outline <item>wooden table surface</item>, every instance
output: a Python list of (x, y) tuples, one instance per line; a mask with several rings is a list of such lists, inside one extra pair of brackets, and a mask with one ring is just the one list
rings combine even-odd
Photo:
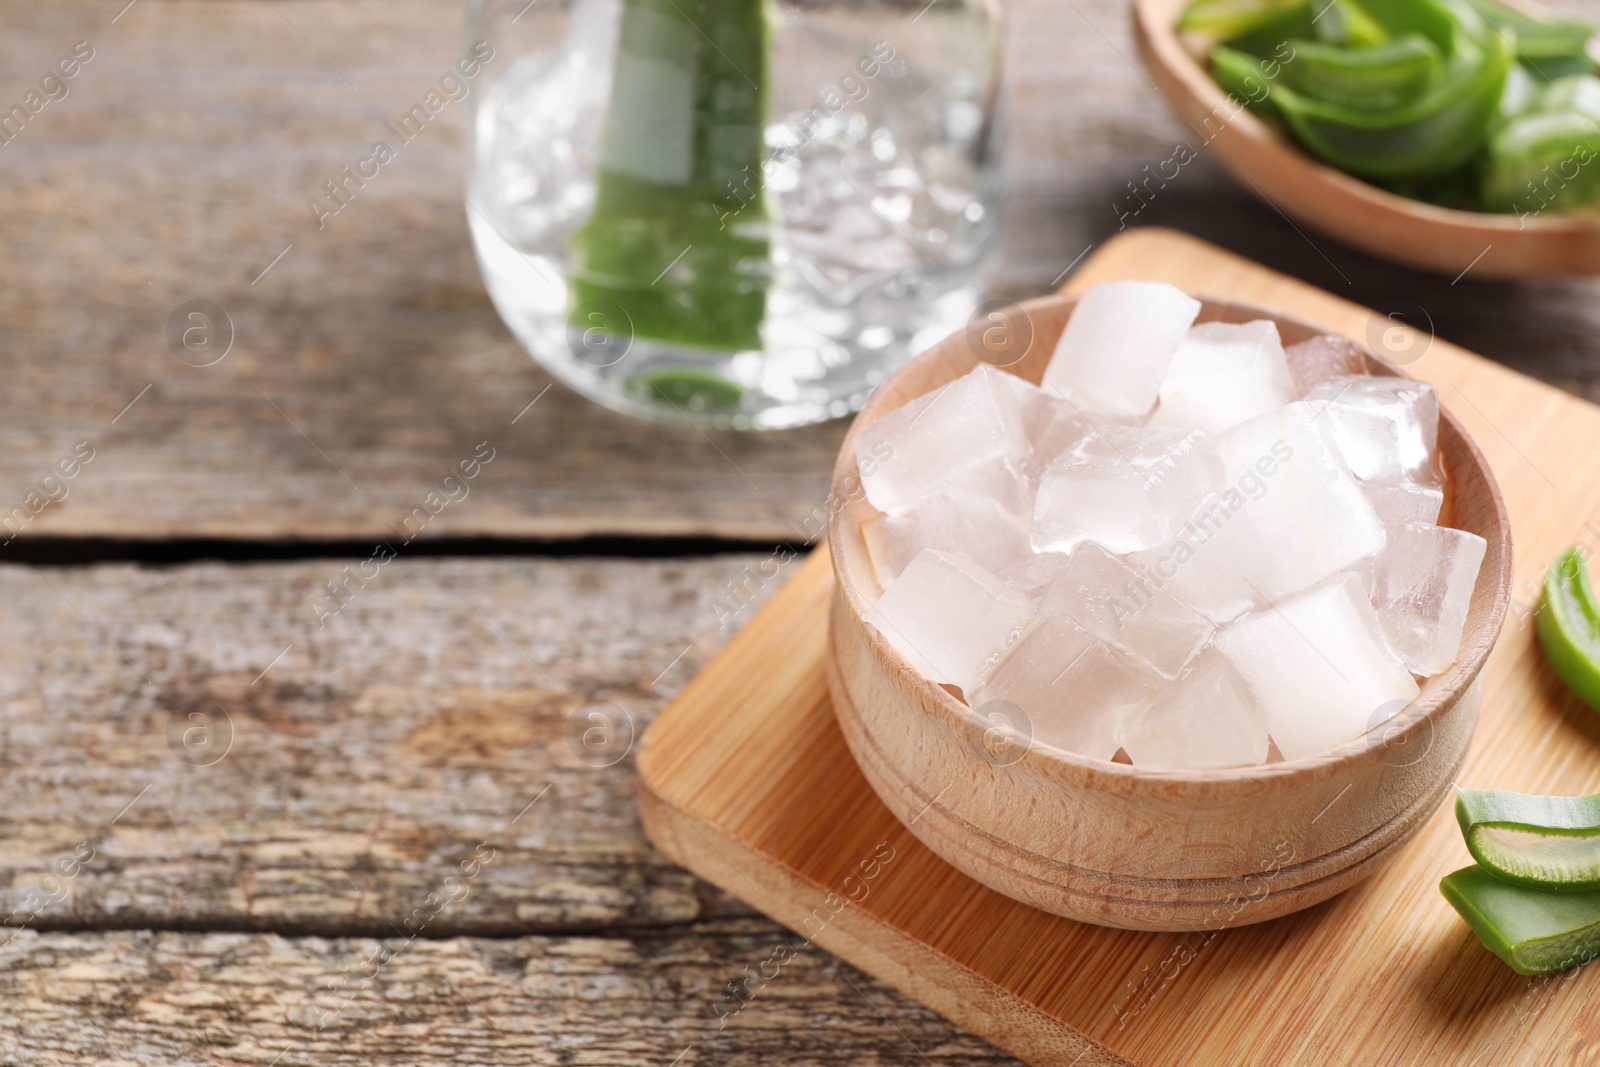
[[(841, 423), (775, 436), (726, 436), (622, 420), (549, 383), (495, 318), (474, 266), (460, 195), (460, 109), (449, 110), (320, 232), (305, 201), (453, 61), (465, 5), (434, 0), (56, 0), (0, 0), (0, 103), (6, 110), (79, 40), (95, 50), (77, 78), (0, 151), (0, 514), (10, 513), (81, 440), (94, 454), (53, 502), (0, 551), (0, 657), (0, 982), (4, 1063), (53, 1064), (999, 1063), (1009, 1058), (818, 949), (800, 955), (748, 1010), (718, 1029), (722, 991), (789, 938), (785, 930), (670, 864), (640, 836), (628, 742), (731, 633), (710, 602), (769, 556), (822, 497)], [(1012, 5), (1009, 221), (995, 291), (1013, 297), (1047, 290), (1135, 206), (1126, 186), (1188, 138), (1132, 63), (1124, 5), (1116, 0), (1023, 0)], [(1305, 233), (1239, 189), (1204, 154), (1126, 224), (1174, 225), (1588, 397), (1600, 399), (1600, 283), (1497, 284), (1413, 275)], [(331, 616), (325, 598), (453, 466), (486, 440), (495, 454), (471, 490)], [(168, 316), (191, 299), (221, 305), (235, 330), (229, 355), (209, 368), (179, 362), (164, 339)], [(588, 728), (613, 731), (601, 759), (578, 740)]]

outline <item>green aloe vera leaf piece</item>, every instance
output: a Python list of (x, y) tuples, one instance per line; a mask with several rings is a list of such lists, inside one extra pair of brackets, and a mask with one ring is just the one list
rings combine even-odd
[(1314, 99), (1364, 110), (1390, 110), (1418, 100), (1440, 71), (1443, 62), (1439, 48), (1420, 34), (1409, 34), (1376, 47), (1359, 49), (1348, 49), (1312, 42), (1294, 42), (1294, 59), (1283, 68), (1290, 87)]
[(700, 368), (662, 368), (629, 377), (625, 383), (625, 389), (640, 396), (668, 403), (692, 412), (703, 413), (725, 412), (737, 409), (745, 391), (742, 386), (714, 372)]
[(574, 309), (593, 301), (611, 301), (625, 309), (637, 337), (719, 350), (758, 349), (771, 273), (768, 219), (761, 171), (768, 73), (768, 33), (762, 0), (623, 0), (613, 86), (602, 130), (596, 200), (592, 215), (575, 237), (569, 282)]
[(1266, 115), (1273, 115), (1277, 113), (1272, 101), (1273, 80), (1268, 74), (1263, 62), (1252, 55), (1238, 51), (1227, 45), (1218, 45), (1211, 50), (1210, 59), (1213, 78), (1224, 91), (1251, 110)]
[(1315, 22), (1316, 38), (1330, 45), (1354, 48), (1373, 47), (1386, 43), (1389, 35), (1380, 23), (1376, 21), (1363, 5), (1351, 0), (1325, 0), (1318, 10)]
[(1600, 79), (1585, 75), (1559, 77), (1541, 88), (1533, 110), (1550, 111), (1570, 111), (1586, 115), (1600, 124)]
[(1449, 172), (1470, 160), (1481, 150), (1499, 110), (1511, 61), (1509, 42), (1495, 34), (1481, 41), (1459, 40), (1439, 76), (1421, 97), (1406, 106), (1380, 112), (1366, 111), (1314, 99), (1281, 86), (1274, 86), (1273, 101), (1301, 143), (1315, 156), (1350, 173), (1383, 181)]
[(1580, 20), (1540, 18), (1512, 8), (1498, 0), (1473, 0), (1475, 8), (1496, 30), (1508, 30), (1515, 36), (1517, 50), (1521, 55), (1535, 59), (1584, 56), (1588, 42), (1595, 32), (1594, 26)]
[(1586, 962), (1600, 954), (1600, 891), (1560, 892), (1537, 889), (1505, 881), (1475, 864), (1448, 874), (1440, 883), (1440, 891), (1487, 948), (1520, 974), (1535, 975), (1554, 973)]
[(1316, 34), (1315, 10), (1312, 3), (1308, 0), (1282, 11), (1272, 19), (1239, 36), (1228, 38), (1221, 42), (1233, 49), (1264, 60), (1275, 59), (1282, 61), (1290, 55), (1289, 45), (1291, 41), (1312, 39)]
[(1552, 890), (1600, 890), (1600, 796), (1542, 796), (1490, 790), (1458, 790), (1456, 813), (1468, 850), (1482, 867), (1510, 882)]
[(1367, 0), (1362, 6), (1390, 39), (1417, 33), (1429, 40), (1450, 56), (1462, 43), (1472, 41), (1480, 42), (1499, 36), (1479, 13), (1474, 0)]
[(1193, 0), (1179, 17), (1178, 26), (1180, 30), (1203, 32), (1219, 40), (1228, 40), (1251, 32), (1274, 21), (1288, 12), (1307, 6), (1306, 0)]
[(1565, 210), (1600, 202), (1600, 120), (1575, 110), (1537, 110), (1510, 118), (1493, 133), (1486, 147), (1482, 168), (1482, 202), (1485, 210), (1529, 215), (1548, 210)]
[(1534, 58), (1520, 57), (1519, 65), (1531, 72), (1540, 83), (1551, 82), (1567, 77), (1578, 75), (1590, 76), (1600, 72), (1600, 62), (1587, 54), (1579, 56), (1538, 57)]
[(1514, 63), (1509, 69), (1505, 88), (1499, 109), (1500, 118), (1505, 119), (1533, 110), (1539, 105), (1544, 81), (1537, 79), (1523, 63)]
[(1535, 617), (1537, 636), (1548, 662), (1567, 687), (1592, 709), (1600, 711), (1600, 611), (1580, 551), (1574, 546), (1557, 558), (1547, 573)]

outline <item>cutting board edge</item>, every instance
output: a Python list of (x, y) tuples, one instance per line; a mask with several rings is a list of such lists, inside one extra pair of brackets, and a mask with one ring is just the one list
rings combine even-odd
[[(797, 899), (812, 898), (819, 904), (838, 893), (724, 832), (713, 819), (692, 820), (687, 811), (641, 771), (638, 786), (641, 821), (647, 837), (663, 853), (698, 876), (754, 906), (805, 939), (905, 993), (992, 1044), (1037, 1067), (1138, 1067), (1010, 990), (963, 965), (873, 914), (848, 904), (811, 937), (782, 915)], [(700, 844), (675, 827), (690, 821)]]

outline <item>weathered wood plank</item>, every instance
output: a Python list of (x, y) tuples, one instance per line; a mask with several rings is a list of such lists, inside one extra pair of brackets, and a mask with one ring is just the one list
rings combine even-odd
[[(432, 521), (423, 536), (568, 536), (599, 533), (796, 537), (791, 524), (821, 497), (842, 426), (769, 437), (717, 436), (715, 447), (693, 429), (625, 421), (555, 387), (513, 426), (510, 421), (549, 383), (500, 326), (476, 276), (460, 198), (459, 106), (452, 105), (320, 232), (305, 201), (436, 80), (455, 53), (462, 3), (301, 0), (291, 6), (142, 0), (114, 23), (118, 0), (34, 4), (0, 0), (0, 102), (13, 103), (78, 39), (96, 49), (64, 99), (48, 104), (0, 154), (0, 278), (0, 331), (12, 371), (0, 403), (0, 511), (8, 512), (79, 439), (97, 448), (63, 502), (46, 508), (22, 533), (127, 537), (334, 538), (382, 536), (482, 440), (498, 451), (470, 498)], [(1134, 67), (1122, 0), (1020, 0), (1011, 9), (1011, 205), (997, 287), (1013, 296), (1044, 290), (1086, 250), (1124, 225), (1173, 224), (1379, 309), (1400, 311), (1455, 341), (1589, 396), (1600, 397), (1600, 305), (1592, 281), (1491, 285), (1421, 277), (1300, 233), (1221, 172)], [(209, 368), (187, 366), (168, 354), (163, 330), (173, 308), (193, 298), (214, 301), (233, 318), (235, 349)], [(1140, 209), (1127, 185), (1170, 155), (1179, 139), (1193, 142), (1200, 155)]]
[[(705, 910), (696, 880), (649, 848), (638, 828), (631, 743), (661, 706), (722, 642), (733, 626), (708, 600), (763, 559), (733, 556), (686, 561), (390, 560), (363, 587), (358, 566), (334, 560), (233, 566), (40, 568), (0, 567), (0, 911), (13, 926), (220, 929), (380, 935), (414, 927), (429, 936), (591, 930), (688, 922)], [(487, 855), (468, 898), (418, 919), (412, 910), (450, 874)], [(327, 616), (326, 582), (345, 578), (343, 610)], [(759, 600), (774, 583), (748, 582), (745, 597)]]
[[(777, 436), (705, 435), (686, 425), (647, 424), (612, 415), (556, 386), (522, 414), (550, 383), (501, 326), (481, 286), (465, 226), (459, 104), (451, 104), (321, 231), (306, 201), (385, 133), (385, 122), (414, 104), (454, 64), (465, 4), (366, 0), (275, 5), (142, 0), (115, 24), (115, 4), (0, 5), (0, 101), (20, 100), (43, 70), (80, 39), (95, 49), (65, 99), (48, 104), (0, 153), (0, 194), (16, 207), (0, 216), (0, 333), (18, 370), (0, 404), (0, 512), (7, 512), (77, 440), (98, 450), (65, 499), (28, 524), (24, 536), (323, 538), (384, 536), (484, 440), (497, 452), (468, 499), (430, 523), (424, 536), (662, 534), (794, 539), (787, 524), (823, 496), (841, 425)], [(188, 300), (208, 300), (225, 309), (234, 329), (233, 350), (213, 367), (190, 367), (167, 351), (166, 320)]]
[[(546, 1064), (879, 1064), (1004, 1065), (1016, 1062), (880, 983), (763, 919), (707, 924), (658, 936), (362, 941), (232, 934), (124, 933), (66, 935), (25, 932), (0, 953), (0, 992), (8, 1007), (0, 1021), (0, 1054), (8, 1064), (53, 1067), (107, 1062), (124, 1067), (295, 1067), (390, 1063), (435, 1067)], [(736, 1014), (724, 988), (788, 949)]]

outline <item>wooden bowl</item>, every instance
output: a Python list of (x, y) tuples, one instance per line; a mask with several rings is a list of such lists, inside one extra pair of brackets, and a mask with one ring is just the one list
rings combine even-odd
[[(1447, 480), (1445, 522), (1484, 537), (1489, 544), (1472, 599), (1461, 655), (1451, 668), (1426, 682), (1415, 704), (1383, 726), (1320, 757), (1221, 771), (1168, 773), (1084, 757), (1040, 743), (994, 748), (992, 730), (962, 700), (924, 678), (863, 617), (880, 592), (859, 528), (876, 513), (860, 491), (853, 442), (861, 427), (977, 366), (965, 335), (956, 334), (911, 361), (875, 392), (845, 439), (835, 471), (830, 543), (837, 584), (831, 611), (827, 677), (841, 730), (865, 776), (890, 810), (921, 840), (960, 871), (998, 892), (1067, 918), (1134, 930), (1220, 929), (1265, 920), (1317, 904), (1376, 871), (1443, 801), (1464, 758), (1478, 717), (1480, 671), (1506, 616), (1512, 573), (1511, 531), (1503, 499), (1482, 454), (1453, 416), (1442, 411), (1438, 442)], [(1019, 305), (1032, 327), (1032, 343), (1009, 371), (1037, 384), (1076, 300), (1055, 296)], [(1325, 332), (1308, 324), (1244, 304), (1204, 299), (1200, 321), (1272, 319), (1288, 345)], [(1365, 352), (1371, 373), (1395, 374), (1392, 368)]]
[(1600, 273), (1600, 216), (1548, 212), (1527, 218), (1445, 209), (1395, 195), (1319, 162), (1251, 112), (1236, 107), (1181, 42), (1174, 25), (1188, 0), (1136, 0), (1133, 9), (1134, 34), (1144, 66), (1179, 118), (1191, 129), (1190, 147), (1202, 155), (1212, 151), (1231, 172), (1276, 209), (1340, 240), (1383, 258), (1454, 277), (1470, 269), (1475, 277), (1519, 277)]

